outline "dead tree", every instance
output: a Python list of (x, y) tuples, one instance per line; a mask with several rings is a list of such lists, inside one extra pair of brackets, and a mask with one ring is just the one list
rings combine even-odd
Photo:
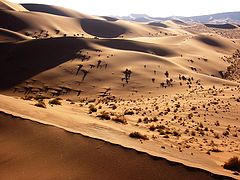
[(80, 65), (78, 65), (78, 68), (76, 74), (77, 76), (79, 72), (83, 66), (82, 64)]
[(103, 62), (100, 60), (99, 59), (97, 63), (97, 67), (98, 69), (101, 64)]
[(165, 75), (168, 79), (169, 75), (169, 72), (167, 71), (166, 70)]
[(80, 96), (83, 91), (81, 90), (77, 90), (77, 96)]
[(82, 82), (84, 80), (89, 72), (89, 71), (83, 69), (81, 70), (83, 73)]
[(95, 66), (96, 65), (90, 64), (90, 69), (94, 68)]
[(131, 77), (132, 71), (127, 69), (123, 72), (123, 73), (125, 77), (125, 81), (128, 83)]

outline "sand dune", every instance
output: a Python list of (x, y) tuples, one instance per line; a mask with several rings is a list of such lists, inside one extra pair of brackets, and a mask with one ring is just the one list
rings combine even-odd
[(130, 179), (134, 176), (134, 179), (175, 179), (175, 177), (183, 179), (214, 179), (221, 176), (217, 176), (205, 171), (186, 167), (182, 165), (171, 162), (129, 149), (123, 148), (120, 146), (110, 144), (103, 141), (93, 139), (70, 133), (55, 127), (46, 126), (1, 113), (0, 116), (0, 129), (1, 151), (0, 179), (59, 179)]
[[(159, 179), (159, 177), (169, 179), (205, 179), (212, 178), (207, 171), (239, 179), (238, 173), (223, 169), (223, 164), (233, 156), (239, 156), (240, 149), (239, 134), (240, 130), (239, 119), (239, 96), (240, 29), (224, 25), (219, 27), (197, 23), (187, 23), (177, 20), (162, 22), (140, 23), (107, 17), (100, 17), (82, 14), (65, 8), (47, 5), (26, 4), (23, 6), (5, 1), (0, 1), (0, 102), (0, 111), (22, 117), (18, 118), (0, 113), (0, 139), (1, 147), (0, 179), (30, 179), (38, 173), (40, 179), (65, 179), (69, 178), (120, 179)], [(37, 124), (29, 120), (51, 125), (90, 137), (105, 140), (101, 141), (66, 132), (58, 128)], [(173, 166), (165, 159), (153, 158), (149, 154), (180, 163)], [(134, 150), (129, 150), (106, 142), (117, 144)], [(148, 153), (139, 155), (138, 151)], [(194, 168), (187, 168), (181, 164)]]
[(210, 37), (204, 36), (200, 36), (196, 38), (201, 42), (214, 47), (218, 48), (222, 48), (223, 49), (227, 47), (223, 44), (225, 43), (223, 43), (217, 39), (212, 38)]
[(16, 32), (9, 30), (0, 28), (0, 41), (21, 41), (30, 39), (30, 38), (26, 36)]
[(27, 11), (27, 9), (26, 9), (22, 6), (19, 4), (8, 2), (10, 1), (1, 0), (0, 3), (0, 10), (5, 10), (20, 11)]
[(232, 24), (205, 24), (205, 26), (212, 28), (228, 29), (233, 29), (238, 28), (238, 27)]
[[(106, 38), (114, 38), (122, 36), (130, 37), (147, 36), (153, 35), (158, 36), (159, 30), (143, 24), (130, 23), (123, 21), (108, 21), (103, 18), (98, 18), (89, 16), (82, 15), (78, 17), (67, 17), (37, 12), (20, 12), (4, 10), (0, 12), (0, 16), (3, 21), (0, 26), (2, 28), (14, 31), (16, 31), (25, 35), (26, 34), (34, 38), (67, 36), (77, 36), (92, 37), (96, 36)], [(164, 30), (163, 32), (168, 32), (168, 30)]]
[(166, 24), (158, 22), (150, 22), (152, 23), (147, 23), (150, 25), (160, 27), (167, 28), (168, 26)]
[(77, 11), (72, 10), (67, 8), (57, 6), (41, 4), (22, 4), (23, 7), (32, 12), (41, 12), (56, 15), (68, 17), (77, 18), (98, 18), (96, 17), (81, 13)]
[(128, 29), (124, 27), (117, 24), (112, 23), (108, 21), (99, 20), (95, 19), (81, 19), (80, 22), (81, 26), (85, 32), (93, 36), (101, 37), (106, 38), (115, 38), (120, 36), (121, 35), (125, 34), (128, 30)]

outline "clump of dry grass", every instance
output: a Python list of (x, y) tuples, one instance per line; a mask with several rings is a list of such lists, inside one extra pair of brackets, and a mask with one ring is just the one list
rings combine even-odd
[(97, 112), (97, 109), (92, 103), (89, 107), (89, 113), (96, 112)]
[(225, 164), (223, 166), (224, 169), (233, 170), (231, 171), (236, 171), (240, 172), (240, 159), (239, 158), (235, 156), (235, 157), (230, 158), (226, 163), (225, 161)]
[(61, 101), (60, 103), (59, 99), (56, 98), (49, 101), (50, 106), (51, 105), (61, 105)]
[(42, 101), (38, 101), (34, 106), (42, 108), (46, 108), (46, 104)]
[(112, 121), (116, 122), (117, 123), (128, 124), (127, 121), (127, 120), (124, 115), (119, 115), (117, 116), (113, 118), (112, 117)]
[(130, 110), (126, 110), (124, 113), (124, 115), (134, 115), (134, 111)]
[(139, 132), (135, 132), (137, 131), (131, 133), (130, 132), (129, 137), (139, 139), (145, 140), (149, 140), (150, 139), (146, 136), (148, 135), (144, 135)]
[(98, 115), (97, 116), (97, 117), (103, 120), (110, 120), (111, 118), (108, 112), (104, 111), (103, 111)]

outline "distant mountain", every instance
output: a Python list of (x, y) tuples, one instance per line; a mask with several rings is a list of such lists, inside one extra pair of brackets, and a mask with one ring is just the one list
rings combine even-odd
[(187, 22), (196, 22), (203, 23), (222, 24), (229, 23), (240, 24), (240, 12), (227, 12), (223, 13), (220, 13), (207, 15), (195, 16), (190, 17), (176, 16), (172, 16), (164, 18), (158, 17), (153, 17), (143, 14), (131, 14), (128, 16), (116, 17), (118, 18), (126, 20), (128, 20), (140, 22), (148, 22), (163, 21), (176, 19)]

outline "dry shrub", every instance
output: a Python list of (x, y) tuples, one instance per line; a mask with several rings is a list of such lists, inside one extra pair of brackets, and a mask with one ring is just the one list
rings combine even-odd
[(235, 156), (235, 157), (230, 158), (226, 163), (225, 161), (225, 164), (223, 166), (224, 169), (233, 170), (231, 171), (236, 171), (240, 172), (240, 159), (239, 158)]
[(113, 118), (112, 117), (112, 121), (116, 122), (117, 123), (128, 124), (126, 119), (124, 115), (119, 115), (117, 116)]
[(139, 132), (133, 132), (129, 134), (129, 137), (139, 139), (146, 140), (150, 139), (146, 136), (148, 135), (143, 135)]
[(46, 108), (46, 106), (44, 102), (42, 101), (38, 101), (35, 105), (36, 107), (45, 108)]
[(96, 116), (99, 118), (103, 120), (110, 120), (111, 118), (108, 112), (104, 111), (102, 112), (98, 115)]
[(61, 105), (61, 102), (56, 98), (49, 101), (50, 106), (51, 105)]

